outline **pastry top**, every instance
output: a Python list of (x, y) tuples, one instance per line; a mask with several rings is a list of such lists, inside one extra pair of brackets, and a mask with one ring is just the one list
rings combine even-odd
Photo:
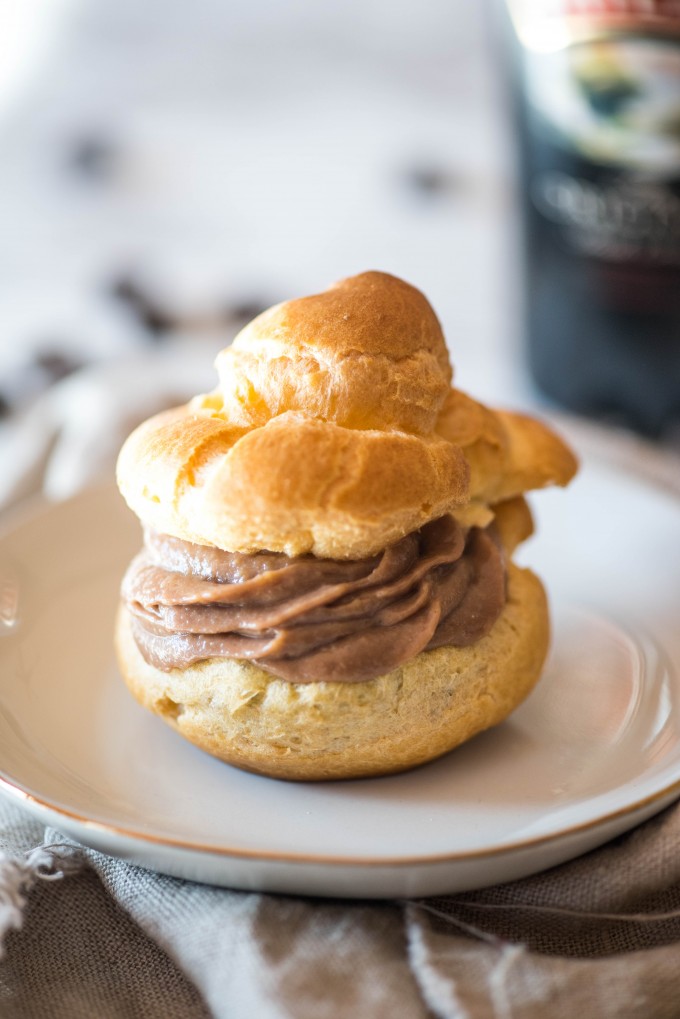
[(309, 552), (324, 558), (361, 559), (371, 555), (466, 500), (469, 469), (462, 450), (439, 437), (424, 438), (401, 432), (352, 430), (289, 410), (261, 426), (240, 434), (220, 417), (181, 408), (152, 418), (133, 433), (122, 450), (118, 466), (119, 486), (129, 505), (145, 524), (160, 532), (195, 542), (238, 552), (273, 551), (297, 556)]
[(522, 416), (492, 411), (450, 387), (451, 369), (440, 324), (422, 293), (388, 274), (370, 272), (342, 281), (321, 294), (283, 303), (258, 316), (218, 358), (219, 387), (212, 393), (146, 421), (127, 439), (118, 461), (118, 483), (126, 501), (148, 527), (186, 540), (240, 552), (271, 551), (343, 559), (368, 557), (431, 520), (451, 511), (465, 523), (486, 523), (494, 514), (488, 506), (549, 483), (566, 484), (577, 467), (573, 456), (561, 440), (542, 424)]
[(255, 318), (218, 357), (216, 364), (224, 415), (231, 421), (248, 428), (257, 427), (286, 411), (296, 411), (352, 429), (392, 429), (424, 435), (431, 433), (451, 384), (452, 372), (441, 326), (428, 301), (416, 288), (386, 273), (369, 272), (338, 282), (323, 293), (278, 304)]

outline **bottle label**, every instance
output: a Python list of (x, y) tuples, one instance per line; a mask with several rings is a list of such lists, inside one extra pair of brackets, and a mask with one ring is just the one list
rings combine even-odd
[(530, 198), (539, 213), (561, 229), (562, 236), (574, 250), (583, 255), (611, 261), (645, 260), (659, 264), (680, 265), (680, 196), (668, 186), (623, 179), (600, 181), (552, 170), (537, 174), (532, 181)]
[(656, 435), (680, 408), (680, 0), (507, 0), (518, 40), (516, 69), (518, 148), (521, 170), (526, 281), (526, 324), (531, 366), (535, 379), (551, 396), (577, 411), (621, 415), (628, 423)]
[(680, 44), (673, 39), (615, 35), (610, 37), (576, 43), (552, 53), (525, 51), (524, 84), (526, 99), (536, 120), (542, 122), (542, 130), (553, 136), (556, 143), (597, 164), (624, 167), (655, 178), (674, 175), (680, 167)]
[[(651, 34), (641, 29), (639, 15), (680, 26), (680, 0), (570, 0), (524, 3), (519, 0), (513, 11), (532, 8), (534, 28), (547, 15), (568, 30), (575, 17), (591, 24), (590, 34), (564, 32), (564, 42), (557, 47), (523, 47), (522, 52), (522, 85), (526, 107), (527, 144), (532, 154), (528, 162), (528, 196), (536, 212), (558, 232), (562, 243), (578, 254), (612, 262), (637, 262), (669, 266), (680, 266), (680, 35), (659, 30)], [(611, 20), (626, 17), (631, 21), (626, 31), (612, 30)]]

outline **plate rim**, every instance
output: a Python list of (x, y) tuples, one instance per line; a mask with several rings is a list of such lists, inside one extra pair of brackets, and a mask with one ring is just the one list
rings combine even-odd
[[(131, 841), (139, 845), (162, 847), (190, 856), (194, 854), (208, 855), (218, 859), (231, 859), (323, 865), (331, 867), (407, 867), (461, 863), (487, 859), (497, 859), (509, 854), (526, 852), (614, 824), (619, 820), (647, 811), (662, 800), (669, 804), (680, 796), (680, 757), (664, 766), (656, 777), (651, 773), (643, 771), (622, 785), (609, 789), (583, 801), (583, 805), (610, 798), (617, 792), (625, 794), (638, 781), (654, 786), (660, 780), (662, 784), (658, 788), (608, 811), (551, 832), (466, 850), (395, 856), (343, 856), (330, 853), (303, 853), (283, 849), (273, 850), (229, 846), (223, 843), (200, 843), (166, 834), (156, 834), (80, 813), (40, 794), (0, 768), (0, 793), (25, 804), (30, 809), (53, 814), (67, 822), (104, 835)], [(676, 685), (680, 688), (680, 672), (672, 661), (668, 661), (669, 672)], [(318, 785), (318, 783), (293, 783), (292, 785)], [(601, 617), (607, 622), (614, 622), (610, 617)], [(575, 611), (581, 611), (583, 606), (576, 606)]]
[(582, 823), (534, 838), (464, 852), (394, 857), (347, 857), (324, 854), (313, 855), (283, 851), (272, 851), (199, 844), (163, 836), (157, 836), (85, 817), (40, 797), (7, 778), (4, 772), (0, 772), (0, 790), (25, 804), (30, 804), (100, 833), (134, 841), (145, 845), (158, 846), (188, 854), (204, 854), (219, 858), (297, 864), (313, 864), (332, 867), (357, 867), (396, 868), (466, 862), (498, 857), (541, 847), (609, 824), (667, 799), (669, 803), (680, 793), (680, 777), (669, 784), (635, 802)]

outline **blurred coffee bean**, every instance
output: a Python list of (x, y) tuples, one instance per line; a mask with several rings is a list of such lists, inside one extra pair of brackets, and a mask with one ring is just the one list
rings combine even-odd
[(52, 340), (50, 345), (32, 345), (36, 347), (25, 358), (4, 374), (0, 396), (0, 417), (19, 410), (25, 407), (56, 383), (77, 371), (85, 365), (86, 361), (61, 349)]
[(111, 285), (111, 292), (115, 298), (126, 304), (154, 339), (162, 340), (167, 333), (181, 328), (184, 324), (180, 318), (149, 295), (135, 279), (129, 276), (122, 276)]
[(34, 357), (34, 363), (46, 374), (48, 383), (54, 383), (70, 375), (84, 366), (85, 362), (83, 360), (55, 349), (43, 349), (37, 351)]
[(137, 279), (129, 275), (123, 275), (111, 285), (110, 290), (115, 298), (127, 305), (155, 340), (163, 340), (167, 334), (175, 332), (205, 332), (237, 327), (245, 324), (269, 307), (273, 302), (255, 298), (233, 299), (220, 307), (201, 309), (189, 312), (179, 313), (170, 309), (149, 292)]
[(274, 303), (273, 301), (250, 299), (236, 300), (226, 306), (223, 311), (224, 318), (228, 322), (240, 322), (247, 323), (260, 314)]
[(101, 181), (111, 178), (116, 171), (120, 153), (119, 146), (112, 140), (102, 136), (90, 135), (73, 140), (67, 155), (69, 166), (75, 171), (83, 176)]
[(447, 167), (433, 164), (423, 164), (409, 167), (403, 173), (403, 182), (411, 192), (428, 199), (436, 199), (450, 196), (458, 192), (461, 188), (461, 180), (455, 172)]

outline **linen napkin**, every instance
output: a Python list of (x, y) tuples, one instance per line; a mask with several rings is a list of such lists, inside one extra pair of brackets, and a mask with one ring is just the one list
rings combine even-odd
[[(242, 892), (196, 884), (157, 874), (77, 845), (33, 820), (22, 808), (0, 798), (0, 1015), (5, 1019), (131, 1019), (142, 1016), (175, 1019), (340, 1019), (344, 1017), (475, 1019), (572, 1019), (574, 1015), (676, 1019), (680, 1012), (680, 807), (675, 805), (632, 832), (572, 862), (527, 879), (481, 891), (417, 901), (380, 903), (316, 899)], [(3, 505), (40, 488), (53, 497), (66, 496), (111, 469), (116, 448), (132, 425), (162, 406), (181, 401), (202, 387), (193, 358), (177, 351), (154, 355), (153, 372), (131, 373), (131, 365), (91, 367), (58, 384), (0, 434)], [(626, 452), (669, 485), (680, 477), (675, 460), (630, 440)], [(154, 379), (154, 385), (132, 383), (134, 376)], [(92, 405), (106, 408), (106, 414), (89, 414)]]

